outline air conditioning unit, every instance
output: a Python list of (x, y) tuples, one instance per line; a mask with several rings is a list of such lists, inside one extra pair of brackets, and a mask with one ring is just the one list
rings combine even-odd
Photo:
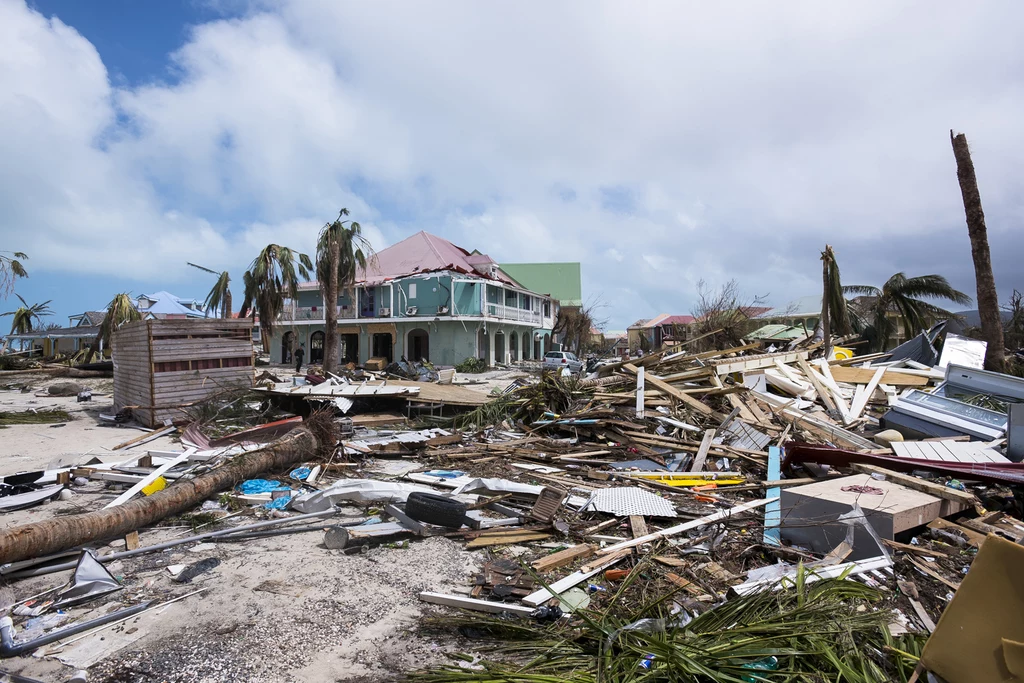
[(378, 317), (387, 318), (391, 317), (391, 308), (381, 308), (379, 310)]
[(409, 316), (413, 316), (417, 315), (418, 310), (418, 306), (408, 306), (406, 309), (406, 315)]
[(449, 310), (450, 309), (446, 306), (438, 306), (437, 310), (437, 314), (440, 315), (448, 314)]

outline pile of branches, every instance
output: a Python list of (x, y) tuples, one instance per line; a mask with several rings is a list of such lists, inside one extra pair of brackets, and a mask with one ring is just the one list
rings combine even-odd
[(544, 373), (539, 382), (518, 387), (512, 391), (497, 396), (492, 400), (472, 411), (457, 416), (452, 423), (456, 429), (464, 430), (495, 425), (507, 420), (512, 423), (519, 422), (530, 424), (548, 414), (560, 415), (574, 412), (583, 408), (589, 395), (593, 393), (593, 388), (582, 387), (578, 378), (573, 376), (562, 377), (554, 373)]
[(868, 683), (885, 680), (906, 683), (911, 678), (926, 639), (910, 634), (894, 638), (886, 626), (894, 619), (890, 610), (877, 608), (883, 594), (858, 582), (836, 579), (807, 583), (808, 572), (802, 571), (788, 590), (758, 592), (730, 600), (692, 618), (674, 604), (672, 592), (657, 594), (639, 607), (623, 607), (622, 596), (640, 573), (634, 570), (604, 611), (582, 609), (543, 628), (532, 620), (511, 620), (488, 616), (462, 616), (434, 619), (431, 623), (502, 642), (481, 650), (498, 654), (501, 659), (483, 659), (477, 667), (444, 666), (413, 672), (406, 679), (420, 683), (463, 682), (484, 683), (619, 683), (630, 681), (729, 682), (782, 681)]

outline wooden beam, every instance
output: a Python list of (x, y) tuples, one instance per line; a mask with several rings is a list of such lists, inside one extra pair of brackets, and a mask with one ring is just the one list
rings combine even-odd
[(166, 472), (179, 464), (188, 460), (193, 449), (189, 449), (168, 462), (144, 477), (123, 493), (104, 507), (106, 509), (119, 506), (129, 501), (144, 488), (155, 481)]
[(630, 515), (629, 520), (633, 537), (636, 538), (644, 536), (649, 533), (644, 517), (641, 515)]
[(885, 367), (876, 370), (873, 376), (866, 386), (858, 385), (858, 391), (863, 390), (855, 399), (848, 417), (847, 424), (859, 418), (862, 412), (864, 411), (871, 396), (880, 382), (885, 372)]
[(690, 469), (691, 472), (703, 472), (710, 448), (716, 432), (716, 429), (709, 429), (704, 432), (702, 441), (696, 454), (692, 465)]
[(148, 432), (129, 440), (115, 446), (110, 450), (120, 450), (145, 443), (175, 431), (177, 428), (173, 426), (169, 426), (161, 429)]
[(601, 549), (597, 552), (604, 555), (613, 553), (624, 549), (631, 548), (663, 538), (680, 534), (693, 529), (699, 528), (766, 505), (779, 498), (768, 498), (747, 503), (675, 526), (638, 538)]
[(499, 613), (506, 612), (523, 616), (530, 616), (534, 611), (533, 607), (524, 607), (507, 603), (489, 601), (423, 591), (418, 596), (421, 601), (456, 608), (493, 613)]
[(560, 594), (622, 560), (627, 555), (623, 554), (612, 558), (604, 558), (603, 562), (586, 571), (581, 570), (552, 583), (549, 588), (543, 588), (523, 598), (522, 603), (535, 607)]
[(827, 409), (837, 414), (839, 413), (838, 409), (827, 387), (825, 387), (817, 373), (806, 360), (800, 359), (797, 364), (801, 370), (814, 387), (818, 396), (824, 403)]
[[(701, 412), (706, 415), (712, 415), (714, 412), (711, 408), (687, 395), (683, 393), (674, 387), (653, 375), (645, 375), (645, 383), (648, 383), (692, 408)], [(631, 363), (627, 363), (622, 366), (633, 375), (637, 374), (638, 368)]]
[(588, 544), (580, 544), (554, 553), (534, 561), (531, 566), (535, 571), (543, 573), (566, 565), (580, 559), (585, 559), (593, 555), (595, 551), (595, 546)]

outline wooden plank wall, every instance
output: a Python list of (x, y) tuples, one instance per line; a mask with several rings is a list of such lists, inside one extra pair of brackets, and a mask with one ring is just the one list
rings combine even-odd
[[(132, 350), (139, 356), (144, 348), (149, 360), (144, 379), (151, 390), (148, 403), (134, 403), (151, 407), (135, 411), (142, 420), (144, 414), (149, 426), (157, 426), (167, 419), (178, 420), (184, 417), (183, 405), (203, 400), (227, 388), (252, 386), (254, 362), (250, 320), (153, 320), (124, 327), (117, 335), (127, 332), (134, 334), (136, 325), (143, 327), (146, 345), (132, 345)], [(115, 368), (115, 395), (117, 382), (117, 373)], [(139, 384), (140, 380), (132, 380), (132, 384)]]
[[(143, 321), (126, 325), (112, 335), (111, 342), (114, 371), (114, 407), (116, 412), (127, 406), (149, 406), (153, 404), (150, 378), (151, 374), (148, 327)], [(152, 409), (133, 409), (136, 418), (143, 424), (153, 425)]]

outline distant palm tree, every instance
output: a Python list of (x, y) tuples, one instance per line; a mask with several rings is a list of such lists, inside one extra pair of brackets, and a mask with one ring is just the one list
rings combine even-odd
[(374, 257), (372, 246), (362, 235), (360, 223), (341, 219), (350, 214), (346, 208), (342, 208), (337, 219), (322, 228), (317, 244), (316, 267), (317, 278), (325, 300), (325, 336), (323, 365), (325, 372), (334, 371), (338, 353), (337, 303), (340, 288), (348, 289), (354, 284), (360, 269), (365, 271), (368, 260), (372, 261)]
[(897, 273), (888, 279), (882, 288), (860, 285), (846, 286), (842, 288), (845, 293), (865, 295), (875, 297), (868, 308), (866, 319), (862, 322), (869, 327), (865, 331), (875, 350), (885, 350), (892, 341), (900, 342), (899, 338), (894, 339), (898, 330), (898, 322), (902, 322), (903, 329), (909, 337), (926, 328), (938, 320), (953, 318), (954, 314), (921, 299), (947, 300), (960, 305), (970, 304), (972, 300), (967, 294), (953, 288), (943, 276), (933, 274), (908, 278), (902, 273)]
[(821, 321), (823, 333), (823, 347), (827, 350), (831, 343), (831, 334), (844, 335), (849, 334), (852, 330), (849, 314), (841, 280), (839, 268), (832, 247), (827, 244), (821, 256), (823, 264), (823, 288)]
[(112, 334), (126, 324), (141, 320), (143, 316), (138, 310), (133, 299), (129, 293), (117, 293), (107, 306), (105, 315), (101, 324), (94, 343), (87, 354), (84, 363), (90, 363), (93, 356), (101, 347), (109, 349), (111, 346)]
[(27, 255), (21, 252), (12, 252), (0, 251), (0, 298), (6, 298), (11, 292), (16, 278), (24, 278), (29, 276), (21, 261), (29, 259)]
[(243, 276), (244, 297), (239, 316), (258, 315), (264, 352), (269, 352), (271, 339), (276, 321), (281, 312), (286, 298), (297, 298), (299, 278), (308, 280), (313, 269), (313, 264), (308, 256), (276, 244), (270, 244), (259, 253)]
[(223, 271), (219, 274), (215, 271), (205, 267), (190, 262), (186, 262), (191, 266), (211, 274), (218, 275), (218, 279), (208, 294), (204, 303), (204, 310), (218, 312), (220, 318), (232, 318), (232, 297), (230, 289), (230, 276), (228, 271)]
[[(12, 316), (12, 323), (10, 334), (27, 334), (35, 329), (35, 322), (42, 323), (42, 317), (52, 315), (52, 310), (48, 307), (52, 300), (39, 304), (29, 305), (20, 295), (16, 295), (21, 302), (22, 306), (13, 311), (0, 314), (0, 317)], [(24, 348), (24, 342), (20, 345)]]

